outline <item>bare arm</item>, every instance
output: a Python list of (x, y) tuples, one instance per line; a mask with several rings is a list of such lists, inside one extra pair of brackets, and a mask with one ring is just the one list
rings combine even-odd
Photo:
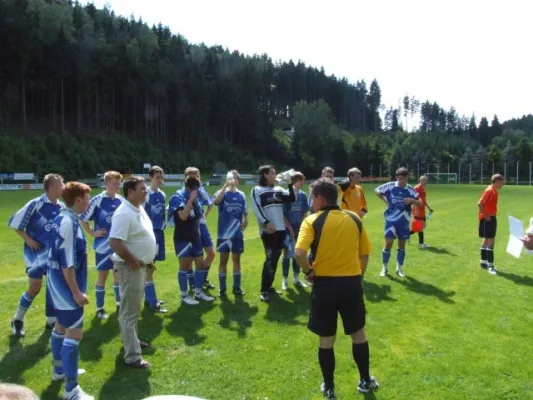
[(28, 246), (34, 251), (38, 250), (41, 248), (41, 244), (30, 237), (25, 230), (17, 229), (16, 230), (17, 234), (21, 237)]
[(368, 255), (364, 256), (360, 256), (360, 258), (361, 274), (363, 277), (365, 273), (368, 265), (369, 257)]
[(182, 210), (178, 210), (178, 214), (179, 218), (183, 221), (187, 220), (193, 208), (194, 201), (195, 201), (198, 195), (198, 191), (196, 190), (192, 192), (191, 193), (190, 197), (184, 209)]
[[(227, 187), (227, 183), (226, 183), (217, 194), (213, 202), (214, 205), (218, 206), (222, 201), (224, 197), (225, 192)], [(207, 212), (206, 215), (207, 217)]]
[(208, 218), (207, 217), (211, 211), (213, 207), (213, 205), (209, 205), (211, 206), (208, 206), (206, 211), (204, 215), (204, 218)]
[(89, 304), (88, 298), (86, 294), (80, 291), (79, 287), (76, 280), (74, 268), (63, 268), (63, 275), (72, 294), (74, 299), (79, 306), (82, 307), (87, 304)]
[(484, 206), (480, 201), (478, 204), (478, 206), (479, 210), (486, 220), (490, 220), (491, 218), (486, 211), (485, 207)]
[(97, 231), (95, 231), (91, 228), (89, 223), (85, 221), (81, 221), (80, 219), (80, 222), (86, 232), (90, 235), (95, 238), (105, 236), (107, 232), (107, 230), (105, 229), (101, 229)]
[(381, 200), (388, 206), (388, 202), (386, 198), (383, 194), (379, 193), (376, 193), (378, 198)]
[(302, 249), (296, 248), (295, 251), (294, 255), (296, 260), (298, 264), (301, 268), (304, 273), (308, 273), (311, 268), (311, 264), (310, 266), (309, 261), (308, 255), (306, 251)]

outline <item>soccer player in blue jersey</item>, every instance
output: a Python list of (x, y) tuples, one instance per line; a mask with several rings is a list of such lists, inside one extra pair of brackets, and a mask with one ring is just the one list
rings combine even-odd
[(237, 170), (232, 170), (233, 180), (229, 179), (220, 190), (215, 193), (214, 205), (218, 207), (219, 213), (218, 222), (217, 245), (217, 250), (220, 254), (219, 273), (220, 288), (219, 293), (221, 297), (225, 297), (227, 288), (226, 284), (227, 268), (230, 253), (232, 254), (233, 272), (233, 294), (240, 296), (245, 295), (241, 287), (241, 255), (244, 251), (244, 243), (243, 232), (246, 228), (248, 224), (248, 208), (245, 194), (236, 188), (239, 183), (240, 176)]
[(163, 261), (166, 259), (164, 230), (166, 225), (166, 194), (160, 189), (163, 183), (164, 176), (164, 172), (162, 168), (158, 166), (152, 166), (149, 171), (150, 185), (147, 189), (146, 201), (144, 205), (145, 210), (152, 222), (158, 250), (154, 260), (153, 268), (147, 269), (145, 288), (145, 305), (148, 305), (153, 311), (163, 313), (169, 312), (163, 307), (164, 301), (158, 299), (156, 293), (155, 285), (153, 279), (156, 261)]
[[(95, 290), (96, 294), (96, 316), (101, 319), (107, 319), (108, 315), (104, 309), (105, 297), (105, 284), (110, 270), (113, 270), (113, 262), (111, 258), (113, 251), (109, 244), (109, 234), (113, 214), (123, 201), (123, 197), (118, 194), (122, 177), (120, 173), (113, 171), (109, 171), (104, 174), (105, 191), (93, 197), (87, 211), (81, 215), (81, 224), (88, 233), (95, 238), (93, 246), (95, 253), (96, 267), (98, 274)], [(117, 311), (120, 305), (120, 297), (118, 280), (113, 271), (113, 282)], [(94, 221), (94, 228), (91, 228), (88, 221)]]
[[(205, 280), (202, 286), (204, 290), (216, 288), (208, 281), (208, 275), (210, 267), (215, 257), (215, 251), (214, 251), (212, 239), (207, 226), (206, 219), (213, 206), (213, 201), (206, 189), (201, 184), (198, 193), (198, 200), (202, 209), (203, 214), (200, 223), (200, 231), (202, 246), (205, 253), (205, 258), (203, 262), (204, 268), (207, 272), (205, 274)], [(199, 169), (195, 167), (188, 167), (185, 171), (184, 175), (186, 180), (190, 176), (195, 176), (201, 183), (201, 177)], [(191, 270), (188, 277), (191, 290), (194, 290), (194, 280), (193, 271)], [(204, 213), (204, 207), (207, 207), (205, 211)]]
[[(18, 337), (23, 337), (25, 333), (24, 328), (24, 316), (42, 287), (42, 279), (45, 274), (52, 226), (54, 220), (64, 206), (58, 199), (62, 194), (64, 188), (63, 179), (59, 174), (49, 174), (44, 177), (43, 185), (45, 193), (29, 202), (9, 219), (9, 227), (13, 228), (24, 241), (23, 254), (26, 270), (29, 280), (28, 290), (21, 296), (18, 309), (11, 323), (13, 334)], [(54, 310), (50, 301), (48, 288), (46, 294), (46, 329), (52, 329), (55, 322)]]
[(391, 253), (391, 249), (395, 239), (398, 238), (397, 262), (396, 273), (401, 277), (405, 277), (403, 270), (403, 266), (405, 258), (405, 242), (409, 239), (410, 233), (411, 210), (412, 206), (416, 206), (420, 207), (422, 203), (416, 190), (407, 183), (408, 177), (408, 170), (403, 167), (396, 170), (396, 175), (397, 181), (388, 182), (378, 187), (375, 191), (378, 197), (386, 203), (387, 207), (384, 213), (385, 219), (385, 246), (382, 253), (383, 267), (380, 276), (385, 277), (388, 272), (388, 264)]
[(78, 383), (79, 344), (83, 336), (82, 332), (84, 308), (89, 302), (87, 295), (87, 242), (79, 221), (79, 216), (89, 208), (91, 188), (80, 182), (69, 182), (65, 187), (63, 194), (66, 206), (54, 220), (48, 260), (48, 283), (51, 297), (57, 317), (57, 322), (51, 337), (51, 346), (54, 368), (52, 380), (65, 380), (65, 393), (63, 398), (67, 400), (95, 400), (83, 391)]
[[(286, 221), (287, 235), (287, 240), (291, 240), (294, 244), (297, 239), (301, 224), (304, 218), (306, 217), (309, 210), (308, 200), (304, 191), (300, 190), (304, 183), (306, 177), (300, 172), (296, 172), (292, 177), (295, 191), (296, 201), (292, 203), (284, 203), (284, 216)], [(283, 273), (282, 287), (283, 291), (288, 289), (288, 279), (291, 260), (292, 258), (293, 276), (293, 281), (295, 286), (299, 286), (303, 288), (307, 287), (307, 285), (299, 279), (300, 268), (295, 258), (289, 256), (289, 250), (286, 246), (284, 250), (284, 257), (282, 261), (282, 275)]]
[[(203, 251), (200, 232), (200, 222), (203, 216), (202, 208), (198, 200), (198, 192), (200, 185), (200, 181), (194, 176), (189, 176), (185, 181), (185, 187), (177, 191), (170, 199), (168, 211), (168, 218), (169, 226), (175, 226), (173, 237), (175, 250), (179, 260), (179, 264), (178, 281), (182, 296), (182, 301), (187, 304), (192, 305), (198, 304), (197, 299), (212, 302), (214, 298), (205, 294), (202, 289), (207, 271), (203, 259)], [(196, 268), (193, 273), (194, 283), (194, 298), (188, 295), (188, 279), (189, 271), (192, 271), (193, 261)]]

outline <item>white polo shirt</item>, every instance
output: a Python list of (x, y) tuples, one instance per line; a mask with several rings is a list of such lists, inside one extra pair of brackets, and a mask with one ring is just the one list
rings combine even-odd
[[(124, 199), (122, 203), (116, 210), (112, 218), (111, 228), (109, 236), (112, 239), (118, 239), (122, 240), (132, 255), (145, 263), (149, 263), (153, 262), (157, 250), (156, 241), (151, 220), (146, 213), (143, 207), (137, 208), (131, 204), (128, 200)], [(123, 262), (125, 261), (115, 252), (112, 257), (114, 261)]]

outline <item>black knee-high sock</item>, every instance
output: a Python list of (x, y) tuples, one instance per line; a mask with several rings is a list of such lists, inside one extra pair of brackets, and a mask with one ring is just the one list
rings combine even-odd
[(424, 242), (424, 232), (422, 231), (418, 233), (419, 240), (419, 244), (423, 244)]
[(322, 372), (324, 382), (325, 386), (325, 390), (334, 389), (334, 380), (335, 360), (334, 349), (332, 348), (327, 349), (319, 348), (318, 355), (319, 362)]
[(370, 380), (369, 365), (369, 347), (368, 342), (360, 343), (359, 344), (353, 343), (352, 348), (353, 357), (357, 365), (360, 374), (360, 378), (366, 381)]
[(492, 248), (487, 248), (486, 251), (486, 258), (488, 265), (493, 266), (494, 262), (494, 252)]
[(486, 248), (482, 247), (480, 250), (481, 257), (480, 261), (481, 267), (486, 267), (487, 261), (487, 252)]

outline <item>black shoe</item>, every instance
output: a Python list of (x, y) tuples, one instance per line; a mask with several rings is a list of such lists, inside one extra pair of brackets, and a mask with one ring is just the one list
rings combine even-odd
[(55, 325), (55, 321), (51, 323), (45, 322), (45, 330), (50, 330), (50, 331), (54, 329)]
[(268, 289), (268, 293), (273, 294), (282, 295), (282, 292), (275, 289), (275, 288), (272, 287)]
[(116, 305), (116, 313), (119, 313), (120, 311), (120, 305)]
[(234, 288), (233, 291), (232, 291), (235, 296), (244, 296), (245, 292), (240, 288)]
[(373, 390), (375, 390), (379, 388), (379, 384), (376, 379), (372, 376), (371, 375), (370, 380), (366, 381), (362, 379), (358, 382), (358, 391), (362, 393), (368, 393)]
[(219, 290), (219, 297), (222, 298), (227, 298), (227, 294), (226, 290)]
[(150, 307), (148, 308), (156, 313), (168, 313), (168, 310), (162, 307), (160, 303), (159, 303), (155, 306), (157, 307)]
[(267, 302), (267, 304), (270, 300), (270, 296), (268, 292), (262, 292), (260, 296), (261, 301)]
[(96, 316), (98, 318), (104, 320), (108, 319), (109, 317), (105, 310), (103, 309), (99, 309), (98, 311), (97, 309)]
[(24, 326), (24, 322), (21, 320), (17, 320), (13, 319), (11, 322), (11, 326), (13, 334), (14, 335), (17, 337), (24, 337), (25, 335)]
[(203, 285), (203, 290), (210, 290), (215, 289), (215, 286), (209, 282), (210, 281), (206, 279), (206, 280)]
[(334, 389), (330, 389), (326, 390), (325, 388), (325, 384), (323, 383), (322, 382), (320, 389), (325, 398), (331, 400), (336, 400), (337, 398)]

